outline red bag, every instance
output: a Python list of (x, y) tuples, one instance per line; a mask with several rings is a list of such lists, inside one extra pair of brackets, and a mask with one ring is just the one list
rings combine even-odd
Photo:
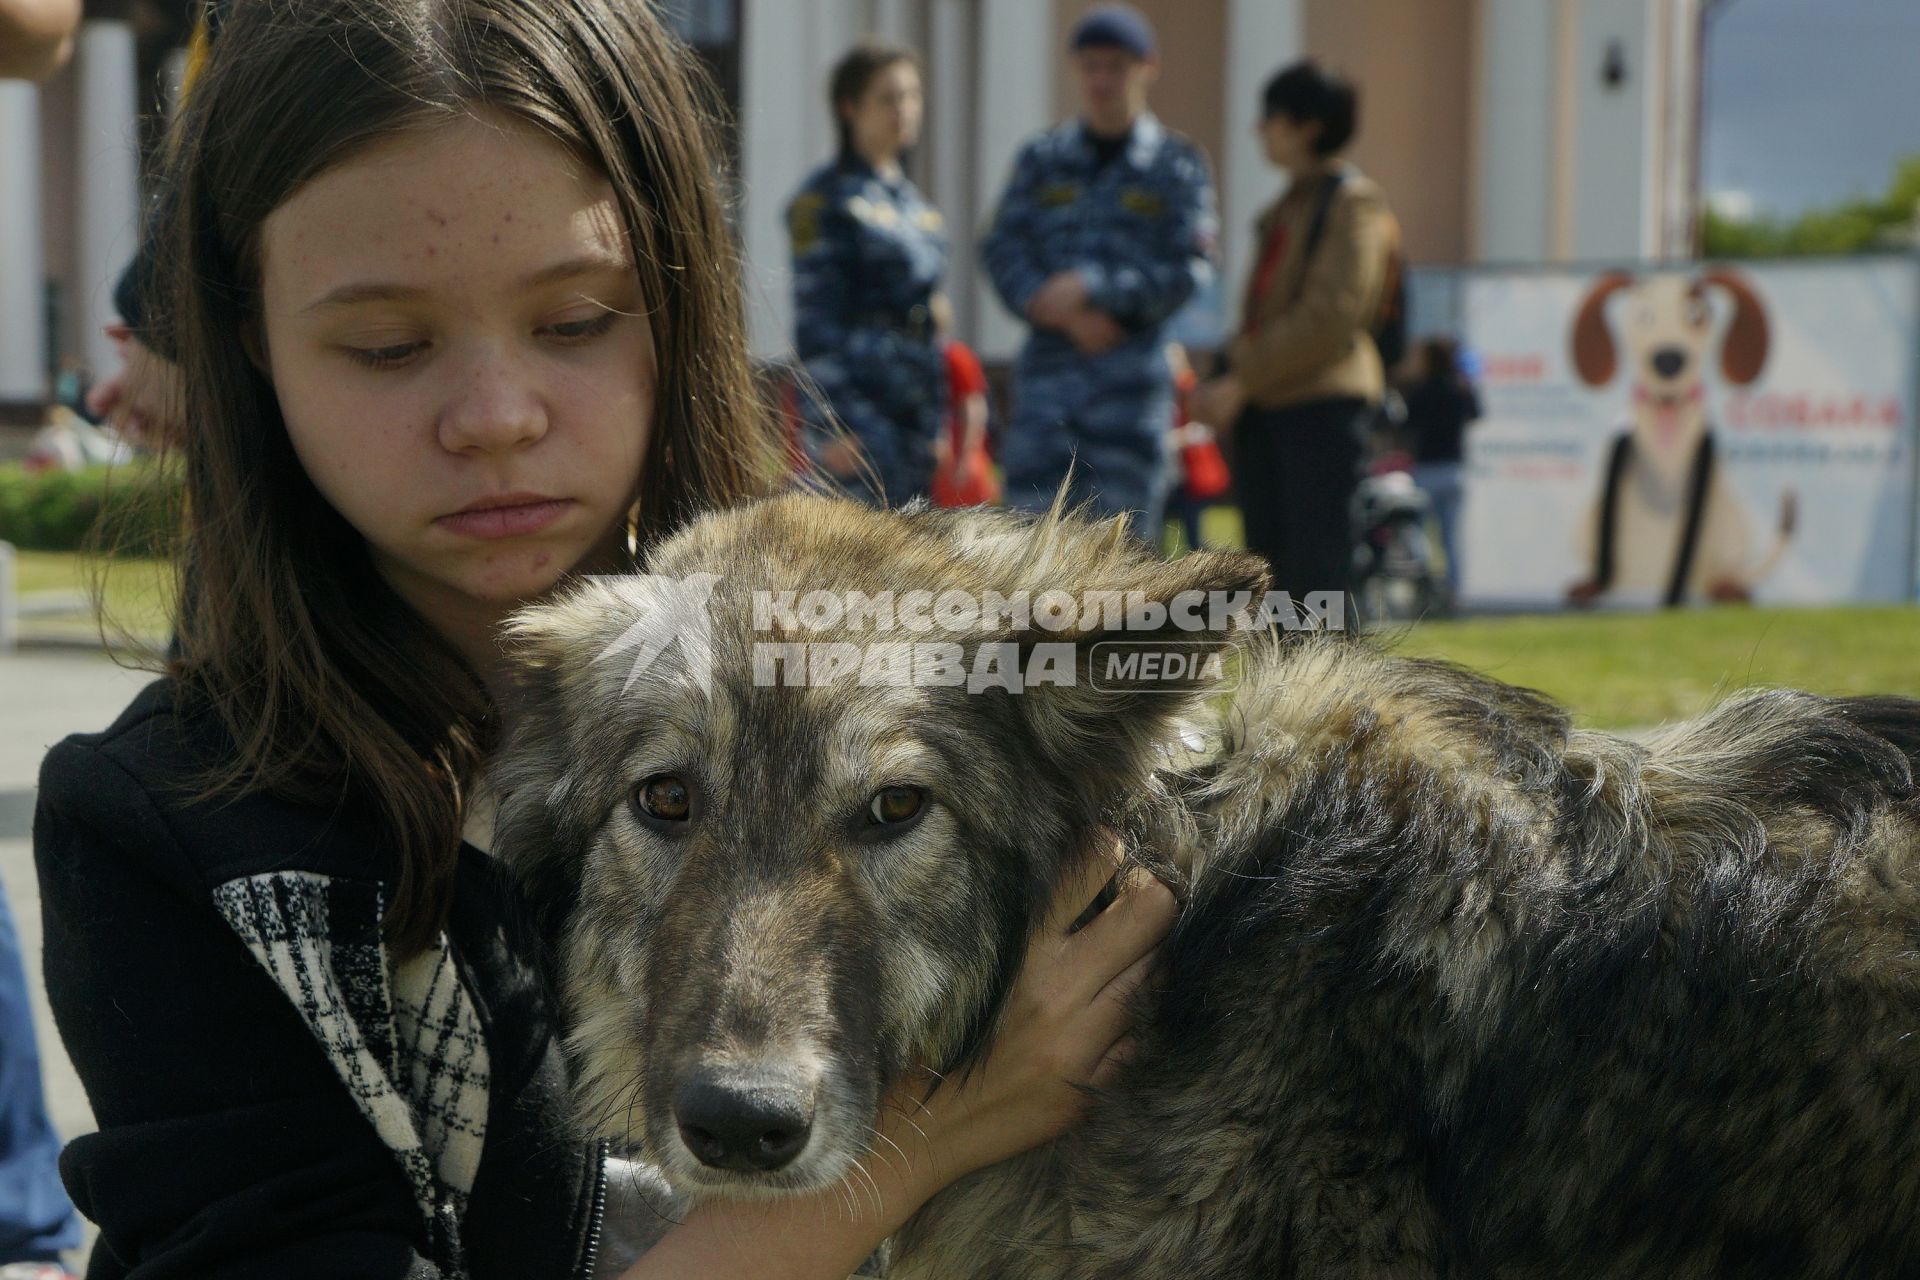
[(962, 452), (966, 433), (964, 406), (970, 396), (986, 394), (988, 382), (976, 356), (964, 344), (949, 340), (944, 349), (949, 382), (948, 461), (937, 467), (930, 487), (930, 499), (938, 507), (965, 507), (999, 502), (1002, 493), (984, 444), (969, 452)]
[(1186, 494), (1191, 500), (1206, 503), (1222, 496), (1230, 489), (1231, 480), (1224, 456), (1212, 431), (1193, 423), (1182, 429), (1181, 459)]
[(930, 494), (932, 502), (938, 507), (962, 507), (994, 503), (1000, 499), (1000, 488), (985, 449), (981, 447), (962, 457), (951, 457), (946, 464), (936, 469), (932, 482)]

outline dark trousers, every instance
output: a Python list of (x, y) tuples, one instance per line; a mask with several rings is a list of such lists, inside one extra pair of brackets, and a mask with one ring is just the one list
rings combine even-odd
[(1352, 566), (1351, 502), (1355, 491), (1370, 407), (1357, 397), (1308, 402), (1279, 409), (1248, 408), (1234, 424), (1232, 471), (1249, 549), (1266, 557), (1272, 569), (1274, 587), (1300, 603), (1308, 592), (1349, 591)]

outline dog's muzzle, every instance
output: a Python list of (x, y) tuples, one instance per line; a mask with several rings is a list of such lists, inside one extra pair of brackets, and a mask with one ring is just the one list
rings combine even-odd
[(1686, 367), (1689, 358), (1688, 351), (1676, 346), (1665, 346), (1652, 353), (1650, 361), (1654, 369), (1662, 378), (1671, 379), (1679, 375)]
[(785, 1076), (722, 1076), (709, 1072), (696, 1072), (680, 1087), (672, 1106), (681, 1141), (698, 1160), (709, 1167), (747, 1173), (771, 1172), (789, 1165), (806, 1147), (812, 1130), (815, 1090)]

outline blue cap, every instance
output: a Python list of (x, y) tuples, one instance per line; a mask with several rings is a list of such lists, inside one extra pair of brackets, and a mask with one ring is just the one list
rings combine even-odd
[(1090, 11), (1073, 28), (1068, 48), (1074, 51), (1098, 47), (1115, 47), (1123, 49), (1142, 60), (1155, 56), (1155, 35), (1151, 24), (1137, 9), (1125, 4), (1106, 4)]

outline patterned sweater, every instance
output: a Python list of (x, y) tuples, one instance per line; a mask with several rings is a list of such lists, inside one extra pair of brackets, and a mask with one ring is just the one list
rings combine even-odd
[(231, 747), (211, 716), (183, 711), (168, 680), (151, 684), (108, 730), (58, 743), (43, 764), (33, 839), (45, 914), (47, 988), (58, 1025), (102, 1128), (68, 1145), (61, 1173), (78, 1207), (101, 1228), (88, 1278), (344, 1277), (593, 1277), (614, 1274), (671, 1222), (677, 1207), (657, 1179), (568, 1134), (562, 1060), (554, 1041), (551, 999), (517, 889), (485, 851), (483, 831), (461, 850), (449, 927), (427, 952), (396, 966), (380, 943), (380, 918), (394, 869), (370, 810), (351, 801), (325, 812), (258, 795), (223, 804), (191, 803), (182, 789)]

